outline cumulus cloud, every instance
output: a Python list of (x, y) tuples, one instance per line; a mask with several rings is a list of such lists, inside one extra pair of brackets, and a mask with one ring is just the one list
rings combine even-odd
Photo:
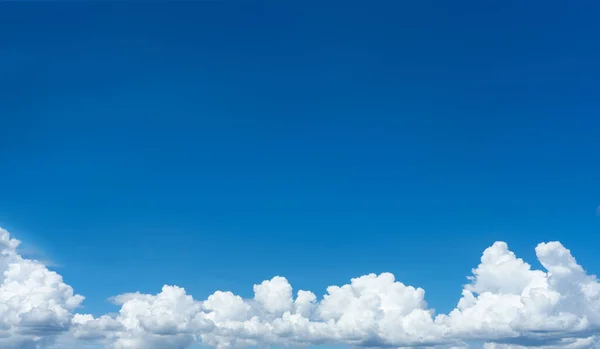
[(298, 346), (328, 344), (370, 348), (467, 348), (470, 342), (485, 342), (484, 349), (518, 349), (534, 347), (548, 349), (600, 348), (600, 285), (595, 276), (587, 274), (564, 246), (557, 242), (541, 243), (536, 248), (536, 255), (545, 270), (536, 270), (514, 254), (505, 242), (496, 242), (484, 251), (479, 265), (473, 270), (454, 309), (447, 314), (436, 314), (426, 303), (424, 290), (403, 284), (390, 273), (364, 275), (351, 280), (345, 285), (328, 287), (322, 298), (307, 290), (294, 290), (286, 278), (278, 276), (253, 286), (254, 298), (245, 299), (228, 291), (217, 291), (204, 300), (195, 299), (181, 287), (165, 285), (158, 294), (129, 293), (115, 296), (111, 300), (120, 307), (119, 313), (100, 316), (74, 313), (84, 298), (75, 294), (59, 275), (49, 270), (39, 262), (25, 259), (16, 252), (19, 242), (0, 229), (0, 269), (3, 273), (0, 288), (0, 348), (40, 348), (52, 344), (57, 337), (78, 341), (73, 347), (87, 343), (97, 343), (106, 348), (121, 349), (182, 349), (198, 343), (219, 348), (243, 348), (251, 346)]
[(0, 229), (0, 304), (0, 348), (35, 348), (52, 343), (56, 336), (70, 329), (72, 313), (80, 304), (84, 298), (75, 294), (70, 286), (64, 283), (62, 277), (56, 273), (47, 269), (44, 265), (39, 262), (22, 258), (17, 251), (20, 242), (12, 238), (6, 230)]
[(536, 256), (547, 271), (532, 270), (530, 265), (515, 256), (504, 242), (498, 242), (484, 251), (481, 263), (473, 272), (471, 283), (465, 287), (458, 305), (450, 314), (437, 316), (438, 323), (447, 325), (455, 336), (462, 338), (493, 339), (498, 342), (525, 343), (531, 346), (545, 346), (558, 345), (566, 338), (587, 338), (589, 334), (598, 332), (600, 324), (600, 285), (595, 276), (587, 275), (571, 255), (570, 251), (557, 242), (541, 243), (536, 248)]

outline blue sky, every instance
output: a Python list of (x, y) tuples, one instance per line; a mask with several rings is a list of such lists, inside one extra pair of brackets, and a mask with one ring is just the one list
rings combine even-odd
[(600, 198), (600, 137), (598, 9), (596, 2), (431, 1), (367, 3), (359, 2), (213, 2), (177, 3), (88, 3), (2, 4), (0, 14), (0, 129), (0, 180), (0, 225), (24, 242), (24, 252), (49, 262), (77, 292), (86, 296), (85, 311), (95, 315), (118, 310), (105, 299), (124, 292), (158, 293), (163, 284), (177, 284), (201, 300), (220, 288), (251, 298), (253, 284), (283, 274), (296, 289), (309, 289), (321, 296), (327, 286), (347, 283), (351, 278), (369, 273), (393, 272), (401, 282), (425, 288), (428, 305), (444, 312), (454, 309), (466, 277), (478, 263), (483, 250), (499, 239), (507, 242), (514, 252), (538, 268), (533, 248), (541, 241), (560, 240), (592, 274), (600, 272), (597, 254)]

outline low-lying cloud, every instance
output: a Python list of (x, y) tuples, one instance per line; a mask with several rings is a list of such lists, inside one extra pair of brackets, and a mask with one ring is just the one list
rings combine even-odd
[(545, 270), (536, 270), (512, 253), (505, 242), (497, 242), (485, 250), (454, 309), (447, 314), (437, 314), (425, 303), (425, 290), (404, 284), (389, 273), (364, 275), (353, 279), (346, 285), (328, 287), (322, 298), (307, 290), (294, 291), (286, 278), (277, 276), (254, 286), (254, 299), (245, 299), (228, 291), (217, 291), (204, 300), (196, 300), (181, 287), (164, 285), (159, 294), (129, 293), (115, 296), (111, 300), (120, 307), (119, 313), (97, 317), (76, 312), (84, 299), (65, 283), (60, 275), (48, 269), (43, 263), (21, 257), (17, 251), (19, 241), (11, 237), (7, 231), (0, 229), (0, 347), (8, 349), (43, 348), (58, 343), (68, 343), (72, 348), (95, 342), (106, 348), (123, 349), (182, 349), (197, 343), (218, 348), (243, 348), (251, 346), (267, 346), (346, 345), (354, 347), (407, 348), (415, 347), (448, 348), (467, 348), (470, 341), (485, 343), (484, 349), (559, 348), (600, 348), (600, 284), (595, 276), (587, 274), (563, 245), (558, 242), (541, 243), (535, 249), (537, 257)]

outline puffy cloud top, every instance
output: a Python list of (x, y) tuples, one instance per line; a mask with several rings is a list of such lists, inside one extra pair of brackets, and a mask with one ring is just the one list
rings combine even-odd
[(595, 276), (587, 274), (567, 249), (558, 242), (541, 243), (536, 248), (536, 255), (545, 270), (536, 270), (514, 254), (505, 242), (496, 242), (484, 251), (480, 263), (472, 272), (454, 309), (447, 314), (435, 314), (425, 301), (425, 291), (402, 283), (389, 273), (365, 275), (351, 280), (347, 285), (329, 287), (320, 299), (311, 291), (299, 290), (295, 293), (287, 279), (279, 275), (253, 286), (254, 298), (245, 299), (228, 291), (217, 291), (204, 300), (196, 300), (181, 287), (165, 285), (158, 294), (129, 293), (115, 296), (111, 300), (120, 307), (119, 313), (96, 316), (74, 313), (83, 300), (57, 273), (49, 270), (40, 262), (26, 259), (18, 254), (19, 241), (0, 228), (0, 349), (40, 348), (57, 343), (68, 343), (66, 347), (79, 347), (85, 343), (96, 343), (106, 348), (121, 349), (182, 349), (198, 343), (219, 348), (242, 348), (250, 346), (295, 346), (329, 344), (344, 344), (356, 347), (392, 347), (467, 348), (469, 343), (485, 343), (484, 349), (561, 348), (600, 348), (600, 285)]
[(0, 277), (0, 348), (33, 348), (52, 343), (56, 336), (69, 330), (71, 326), (72, 311), (80, 305), (84, 297), (75, 294), (70, 286), (64, 283), (62, 277), (55, 272), (48, 270), (44, 265), (37, 261), (24, 259), (18, 254), (17, 249), (20, 243), (18, 240), (11, 238), (8, 232), (0, 228), (0, 269), (2, 273)]

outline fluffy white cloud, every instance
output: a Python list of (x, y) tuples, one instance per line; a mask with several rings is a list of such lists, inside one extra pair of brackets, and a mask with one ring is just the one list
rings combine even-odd
[(267, 280), (258, 285), (254, 285), (255, 299), (268, 313), (280, 316), (287, 311), (290, 311), (293, 303), (292, 294), (292, 287), (285, 278), (277, 276), (270, 280)]
[(16, 251), (20, 243), (17, 239), (12, 239), (7, 231), (0, 228), (0, 348), (35, 348), (52, 343), (56, 336), (70, 329), (72, 311), (80, 305), (84, 298), (73, 293), (73, 289), (63, 282), (62, 277), (56, 273), (47, 269), (44, 265), (36, 261), (22, 258)]
[(464, 338), (493, 339), (500, 342), (523, 343), (540, 346), (561, 345), (560, 341), (566, 338), (586, 338), (592, 333), (597, 333), (600, 328), (600, 285), (595, 276), (587, 275), (571, 255), (570, 251), (557, 242), (541, 243), (536, 248), (537, 257), (547, 271), (532, 270), (530, 265), (515, 256), (502, 241), (485, 250), (479, 266), (473, 272), (471, 283), (464, 288), (463, 295), (456, 308), (450, 314), (437, 316), (436, 322), (447, 325), (456, 337)]
[(570, 251), (557, 242), (543, 243), (536, 246), (536, 255), (546, 271), (534, 269), (510, 251), (506, 243), (498, 242), (487, 248), (464, 289), (455, 309), (449, 313), (436, 315), (427, 305), (424, 290), (400, 283), (390, 273), (363, 275), (342, 286), (330, 286), (320, 299), (313, 292), (302, 290), (295, 292), (286, 278), (278, 276), (254, 286), (254, 298), (245, 299), (230, 292), (217, 291), (204, 300), (195, 300), (181, 287), (165, 285), (156, 295), (133, 293), (118, 295), (111, 300), (120, 307), (119, 313), (97, 317), (73, 313), (83, 299), (64, 283), (61, 277), (38, 262), (22, 258), (17, 252), (19, 242), (11, 238), (6, 231), (0, 229), (0, 269), (3, 273), (0, 288), (0, 348), (39, 348), (52, 343), (57, 336), (79, 341), (74, 347), (83, 343), (96, 342), (107, 348), (122, 349), (184, 349), (195, 343), (222, 348), (242, 348), (250, 346), (294, 346), (328, 344), (344, 344), (356, 347), (388, 347), (467, 348), (469, 342), (486, 342), (484, 349), (519, 349), (533, 347), (548, 349), (569, 349), (600, 348), (600, 285), (594, 276), (587, 274), (571, 255)]

